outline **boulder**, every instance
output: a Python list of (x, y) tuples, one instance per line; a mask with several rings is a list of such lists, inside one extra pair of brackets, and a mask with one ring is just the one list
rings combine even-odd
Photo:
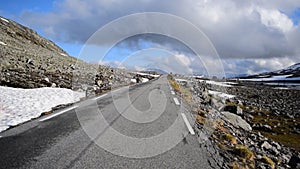
[(228, 112), (224, 111), (226, 112), (222, 112), (222, 113), (226, 120), (230, 122), (230, 123), (236, 127), (239, 127), (247, 131), (251, 131), (252, 129), (250, 125), (244, 120), (239, 116), (235, 114)]

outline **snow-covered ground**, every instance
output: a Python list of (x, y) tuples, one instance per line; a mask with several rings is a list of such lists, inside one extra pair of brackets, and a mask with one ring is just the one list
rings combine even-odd
[(214, 96), (220, 97), (225, 99), (229, 98), (228, 99), (236, 97), (234, 96), (236, 95), (232, 95), (220, 92), (216, 91), (209, 90), (208, 92), (210, 92), (208, 93)]
[(235, 84), (232, 82), (219, 82), (208, 80), (198, 80), (201, 82), (206, 82), (208, 84), (216, 85), (226, 87), (231, 87), (233, 86), (229, 84)]
[(7, 129), (11, 126), (14, 126), (40, 116), (44, 112), (50, 111), (52, 107), (54, 107), (58, 105), (72, 103), (78, 101), (85, 96), (85, 92), (75, 92), (69, 89), (59, 88), (47, 88), (25, 89), (15, 88), (0, 86), (0, 132)]
[(268, 77), (256, 78), (244, 79), (240, 79), (240, 81), (279, 81), (290, 80), (288, 81), (296, 80), (300, 80), (300, 77), (297, 77), (287, 78), (293, 75), (279, 75), (277, 76)]

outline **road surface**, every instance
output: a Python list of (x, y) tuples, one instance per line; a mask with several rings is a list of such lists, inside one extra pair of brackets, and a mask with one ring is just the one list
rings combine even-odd
[[(187, 121), (193, 127), (193, 120), (189, 114), (183, 107), (179, 99), (170, 88), (166, 76), (162, 76), (157, 80), (134, 86), (121, 88), (96, 98), (85, 101), (63, 111), (56, 112), (52, 115), (44, 116), (1, 133), (0, 134), (0, 168), (51, 168), (55, 169), (60, 168), (102, 168), (106, 169), (113, 168), (189, 168), (216, 168), (209, 163), (213, 157), (207, 151), (207, 149), (202, 148), (197, 138), (188, 127)], [(187, 117), (186, 122), (183, 116)]]

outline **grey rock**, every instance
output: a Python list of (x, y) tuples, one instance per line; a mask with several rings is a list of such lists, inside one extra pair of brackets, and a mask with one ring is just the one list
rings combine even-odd
[(251, 131), (252, 129), (250, 125), (244, 120), (239, 116), (229, 112), (222, 112), (223, 116), (233, 125), (237, 127), (239, 127), (247, 131)]
[(261, 144), (261, 148), (270, 149), (272, 148), (272, 144), (271, 146), (267, 141), (265, 141)]

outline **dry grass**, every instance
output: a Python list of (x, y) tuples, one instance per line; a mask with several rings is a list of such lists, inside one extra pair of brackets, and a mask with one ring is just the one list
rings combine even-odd
[(206, 121), (206, 118), (203, 117), (199, 115), (196, 115), (196, 121), (200, 124), (204, 125)]
[(228, 133), (225, 134), (221, 136), (223, 137), (221, 137), (222, 139), (227, 141), (231, 143), (232, 144), (236, 145), (237, 143), (237, 139), (235, 137)]
[(169, 79), (169, 82), (172, 87), (173, 87), (176, 92), (181, 93), (180, 86), (177, 82), (172, 79)]
[(232, 169), (248, 169), (248, 167), (243, 166), (237, 162), (232, 162), (230, 166), (231, 166)]
[(263, 162), (271, 166), (272, 169), (276, 168), (275, 167), (275, 163), (272, 161), (274, 160), (272, 160), (268, 157), (267, 156), (263, 156), (262, 161)]
[(243, 159), (244, 161), (249, 160), (253, 161), (254, 159), (254, 155), (252, 151), (246, 146), (242, 145), (236, 145), (234, 151), (234, 153)]

